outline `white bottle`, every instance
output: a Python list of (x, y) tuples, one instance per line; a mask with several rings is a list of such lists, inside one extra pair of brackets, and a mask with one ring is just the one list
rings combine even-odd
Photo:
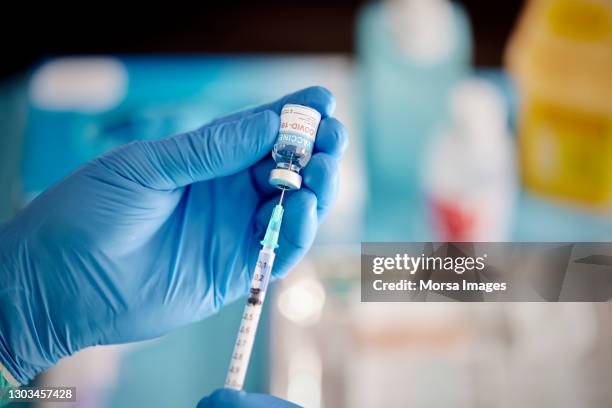
[(514, 145), (507, 128), (507, 111), (502, 97), (494, 86), (485, 80), (468, 79), (460, 82), (453, 90), (450, 97), (451, 126), (443, 131), (431, 143), (429, 153), (426, 157), (423, 175), (434, 239), (445, 242), (458, 241), (508, 241), (511, 237), (512, 217), (517, 195), (517, 180)]

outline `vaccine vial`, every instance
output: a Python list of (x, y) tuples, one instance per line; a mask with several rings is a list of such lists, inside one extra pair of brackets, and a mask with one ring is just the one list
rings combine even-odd
[(276, 142), (272, 151), (272, 155), (277, 165), (275, 169), (271, 171), (269, 181), (271, 185), (284, 190), (295, 190), (301, 187), (302, 178), (298, 172), (308, 163), (311, 157), (321, 116), (317, 110), (306, 106), (294, 104), (285, 104), (282, 109), (280, 117), (280, 127)]

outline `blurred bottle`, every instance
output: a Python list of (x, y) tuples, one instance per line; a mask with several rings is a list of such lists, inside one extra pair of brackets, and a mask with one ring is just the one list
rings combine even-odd
[(612, 2), (604, 0), (535, 0), (528, 3), (511, 41), (506, 55), (509, 67), (516, 79), (522, 100), (519, 115), (520, 154), (523, 182), (533, 191), (590, 207), (608, 210), (612, 208)]
[(366, 240), (388, 240), (427, 239), (428, 229), (424, 220), (425, 208), (417, 174), (424, 144), (434, 128), (444, 121), (447, 93), (454, 83), (468, 72), (471, 55), (471, 37), (468, 19), (461, 7), (446, 0), (396, 0), (370, 4), (362, 10), (358, 20), (357, 46), (359, 58), (359, 73), (361, 97), (360, 115), (364, 131), (370, 192), (367, 211)]
[(514, 148), (507, 127), (507, 111), (502, 97), (494, 86), (485, 80), (469, 79), (460, 82), (452, 92), (450, 100), (451, 127), (445, 130), (434, 140), (426, 157), (423, 178), (429, 205), (430, 218), (433, 222), (434, 239), (441, 241), (509, 241), (512, 215), (517, 193), (517, 189)]

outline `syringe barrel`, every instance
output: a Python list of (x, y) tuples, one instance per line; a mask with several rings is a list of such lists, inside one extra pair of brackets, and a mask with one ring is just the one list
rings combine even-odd
[(259, 254), (257, 262), (251, 282), (251, 286), (249, 296), (243, 314), (237, 338), (232, 355), (225, 383), (225, 387), (237, 390), (242, 390), (246, 375), (251, 354), (266, 292), (275, 256), (273, 248), (263, 247)]
[(247, 304), (258, 300), (262, 305), (264, 300), (270, 277), (275, 257), (274, 249), (264, 246), (259, 253), (258, 258), (251, 281), (250, 293), (247, 302)]

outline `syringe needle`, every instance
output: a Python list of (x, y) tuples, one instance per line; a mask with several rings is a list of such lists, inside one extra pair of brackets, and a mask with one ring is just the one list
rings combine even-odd
[(284, 197), (284, 196), (286, 189), (282, 189), (281, 192), (280, 200), (279, 201), (278, 205), (282, 206), (283, 201)]
[[(280, 199), (278, 205), (281, 206), (282, 206), (283, 201), (285, 192), (287, 188), (285, 187), (281, 187), (281, 194)], [(292, 168), (293, 154), (293, 152), (290, 157), (288, 168), (289, 167), (290, 170)]]

